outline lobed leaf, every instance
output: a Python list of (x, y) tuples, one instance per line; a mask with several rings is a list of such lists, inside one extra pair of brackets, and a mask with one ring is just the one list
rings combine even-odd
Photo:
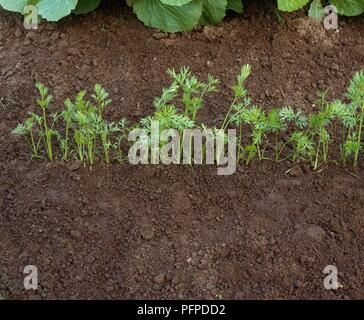
[(279, 10), (291, 12), (299, 9), (304, 7), (310, 0), (278, 0), (278, 6)]
[(24, 12), (24, 9), (28, 3), (28, 0), (0, 0), (0, 6), (4, 8), (6, 10), (22, 13)]
[(309, 17), (314, 18), (312, 19), (322, 20), (322, 19), (324, 16), (325, 15), (323, 6), (322, 5), (321, 0), (313, 0), (310, 6), (309, 12), (308, 13)]
[(202, 14), (201, 20), (201, 24), (206, 25), (212, 24), (212, 25), (220, 23), (224, 18), (226, 13), (227, 4), (227, 0), (202, 0), (203, 11)]
[(72, 10), (74, 10), (76, 7), (78, 0), (40, 0), (38, 4), (37, 5), (39, 15), (40, 15), (45, 19), (49, 21), (57, 21), (66, 16), (70, 14)]
[(156, 28), (165, 32), (176, 32), (192, 30), (194, 26), (198, 25), (202, 12), (202, 2), (198, 0), (193, 0), (186, 4), (179, 6), (173, 6), (162, 3), (160, 0), (136, 0), (133, 4), (133, 9), (137, 16), (145, 25)]
[(175, 6), (179, 6), (184, 5), (192, 1), (193, 0), (161, 0), (161, 2), (167, 5)]
[(354, 16), (359, 15), (364, 12), (364, 0), (330, 0), (331, 5), (334, 5), (337, 9), (339, 14), (347, 16)]
[(227, 10), (232, 10), (238, 13), (243, 13), (243, 5), (242, 0), (227, 0)]
[(86, 14), (93, 11), (100, 5), (101, 1), (102, 0), (78, 0), (77, 6), (76, 7), (73, 11), (73, 13), (78, 14)]

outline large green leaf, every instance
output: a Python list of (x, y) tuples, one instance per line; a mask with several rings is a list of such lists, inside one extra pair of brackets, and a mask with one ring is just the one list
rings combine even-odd
[(238, 13), (242, 13), (243, 11), (243, 5), (242, 0), (228, 0), (227, 6), (227, 10), (232, 10)]
[(321, 20), (324, 16), (324, 9), (322, 5), (321, 0), (313, 0), (313, 2), (311, 3), (308, 15), (312, 18), (314, 19)]
[(179, 6), (184, 5), (192, 1), (193, 0), (161, 0), (161, 2), (167, 5), (175, 6)]
[(77, 4), (78, 0), (40, 0), (38, 4), (37, 5), (38, 9), (38, 13), (45, 19), (49, 21), (57, 21), (66, 16), (70, 14), (72, 10), (74, 10)]
[(299, 9), (305, 6), (310, 0), (278, 0), (278, 6), (279, 10), (291, 12)]
[(101, 1), (102, 0), (78, 0), (77, 6), (73, 12), (76, 14), (86, 14), (93, 11), (100, 5)]
[(202, 0), (203, 9), (202, 11), (201, 24), (207, 25), (210, 24), (217, 24), (221, 22), (225, 16), (226, 12), (227, 4), (227, 0)]
[(6, 10), (18, 12), (23, 13), (24, 11), (25, 6), (29, 3), (28, 2), (27, 0), (0, 0), (0, 6), (4, 8)]
[(352, 16), (359, 15), (364, 12), (364, 0), (330, 0), (330, 3), (335, 6), (338, 10), (339, 14), (347, 16)]
[(138, 17), (145, 25), (153, 27), (166, 32), (173, 32), (188, 31), (198, 24), (200, 20), (202, 12), (202, 2), (198, 0), (194, 0), (182, 6), (173, 6), (167, 5), (158, 0), (136, 0), (133, 4), (134, 11)]

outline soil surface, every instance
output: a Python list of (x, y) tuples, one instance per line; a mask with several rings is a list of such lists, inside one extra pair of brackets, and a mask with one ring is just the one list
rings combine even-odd
[[(288, 174), (291, 164), (256, 163), (249, 168), (240, 167), (234, 176), (218, 177), (214, 167), (154, 166), (98, 165), (91, 171), (73, 163), (29, 161), (28, 149), (22, 140), (9, 133), (34, 107), (35, 92), (34, 81), (40, 81), (47, 85), (55, 96), (54, 110), (62, 109), (62, 100), (83, 88), (91, 89), (97, 81), (105, 86), (115, 101), (106, 114), (112, 121), (126, 116), (131, 122), (153, 112), (152, 100), (168, 82), (164, 70), (187, 65), (204, 79), (210, 72), (224, 81), (223, 92), (210, 98), (201, 118), (212, 124), (226, 112), (231, 93), (229, 88), (242, 64), (251, 63), (253, 72), (247, 84), (253, 100), (267, 108), (284, 105), (292, 105), (312, 111), (316, 91), (328, 88), (330, 97), (340, 97), (354, 72), (364, 67), (364, 18), (340, 18), (340, 32), (327, 31), (300, 12), (282, 16), (284, 23), (280, 23), (274, 10), (261, 4), (248, 5), (244, 15), (231, 15), (218, 27), (199, 28), (187, 34), (162, 34), (143, 26), (128, 8), (114, 2), (85, 17), (70, 17), (57, 24), (42, 23), (38, 31), (24, 31), (20, 16), (0, 11), (0, 299), (130, 298), (275, 299), (289, 298), (318, 299), (363, 299), (364, 231), (364, 176), (363, 159), (356, 171), (331, 165), (316, 173), (303, 166), (295, 166)], [(38, 267), (40, 284), (36, 292), (23, 290), (23, 269), (27, 264)], [(342, 288), (336, 291), (325, 290), (323, 269), (328, 265), (337, 265)]]

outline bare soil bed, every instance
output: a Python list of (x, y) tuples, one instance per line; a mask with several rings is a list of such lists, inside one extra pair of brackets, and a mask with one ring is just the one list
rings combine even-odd
[[(344, 92), (354, 72), (364, 67), (364, 19), (360, 17), (340, 20), (340, 33), (329, 32), (300, 13), (284, 16), (285, 26), (279, 23), (273, 10), (261, 4), (249, 5), (242, 16), (230, 15), (221, 26), (201, 28), (187, 34), (165, 35), (145, 27), (137, 20), (129, 8), (114, 4), (84, 17), (70, 17), (57, 24), (43, 23), (38, 31), (24, 31), (20, 17), (0, 10), (0, 299), (108, 298), (137, 299), (143, 298), (262, 299), (298, 298), (309, 299), (364, 299), (364, 276), (362, 270), (364, 262), (364, 167), (362, 159), (357, 170), (331, 165), (316, 173), (306, 166), (295, 166), (288, 175), (289, 163), (256, 162), (250, 167), (240, 167), (234, 176), (218, 177), (214, 167), (106, 165), (98, 164), (91, 171), (73, 163), (30, 161), (26, 145), (9, 132), (34, 108), (35, 80), (48, 85), (55, 96), (54, 109), (61, 109), (63, 100), (84, 88), (91, 89), (96, 82), (105, 86), (115, 101), (105, 115), (111, 120), (126, 116), (131, 122), (153, 112), (152, 100), (167, 83), (166, 69), (186, 65), (203, 78), (209, 72), (231, 85), (242, 64), (251, 63), (253, 72), (247, 84), (253, 100), (267, 108), (289, 104), (311, 111), (316, 91), (328, 88), (330, 97), (337, 97)], [(230, 88), (226, 85), (222, 92), (209, 99), (201, 118), (211, 125), (226, 113), (230, 95)], [(39, 267), (40, 287), (35, 293), (23, 290), (23, 268), (30, 264)], [(325, 291), (323, 270), (326, 265), (337, 265), (342, 288), (336, 291)]]

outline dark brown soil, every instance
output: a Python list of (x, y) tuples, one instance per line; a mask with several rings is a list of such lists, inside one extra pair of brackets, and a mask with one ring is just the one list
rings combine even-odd
[[(290, 163), (274, 164), (267, 162), (247, 168), (241, 167), (234, 176), (218, 177), (214, 167), (136, 167), (129, 165), (96, 166), (92, 171), (59, 162), (48, 164), (38, 161), (29, 162), (25, 143), (10, 134), (11, 129), (34, 108), (34, 81), (41, 81), (50, 87), (56, 99), (53, 109), (62, 109), (62, 100), (82, 88), (90, 88), (97, 82), (103, 84), (115, 100), (107, 115), (113, 121), (124, 116), (132, 122), (153, 111), (152, 102), (166, 83), (165, 69), (187, 65), (204, 78), (209, 71), (226, 83), (223, 92), (210, 99), (201, 119), (212, 124), (226, 112), (231, 85), (241, 64), (250, 63), (254, 72), (247, 84), (253, 99), (267, 108), (288, 104), (311, 110), (317, 89), (328, 89), (331, 97), (339, 97), (354, 72), (364, 67), (364, 21), (362, 17), (340, 20), (340, 33), (328, 32), (299, 13), (283, 16), (286, 25), (279, 24), (273, 9), (259, 5), (250, 5), (243, 16), (230, 15), (220, 27), (200, 28), (188, 34), (163, 35), (144, 27), (127, 8), (115, 4), (85, 17), (70, 17), (57, 24), (42, 24), (39, 31), (27, 32), (21, 27), (21, 17), (0, 11), (0, 298), (202, 298), (269, 299), (286, 298), (323, 299), (363, 298), (364, 277), (361, 269), (364, 262), (364, 177), (363, 160), (356, 172), (331, 165), (319, 173), (297, 166), (289, 175)], [(40, 289), (34, 293), (23, 290), (23, 267), (36, 264), (40, 273)], [(337, 291), (325, 291), (323, 270), (326, 265), (337, 265), (343, 287)]]

